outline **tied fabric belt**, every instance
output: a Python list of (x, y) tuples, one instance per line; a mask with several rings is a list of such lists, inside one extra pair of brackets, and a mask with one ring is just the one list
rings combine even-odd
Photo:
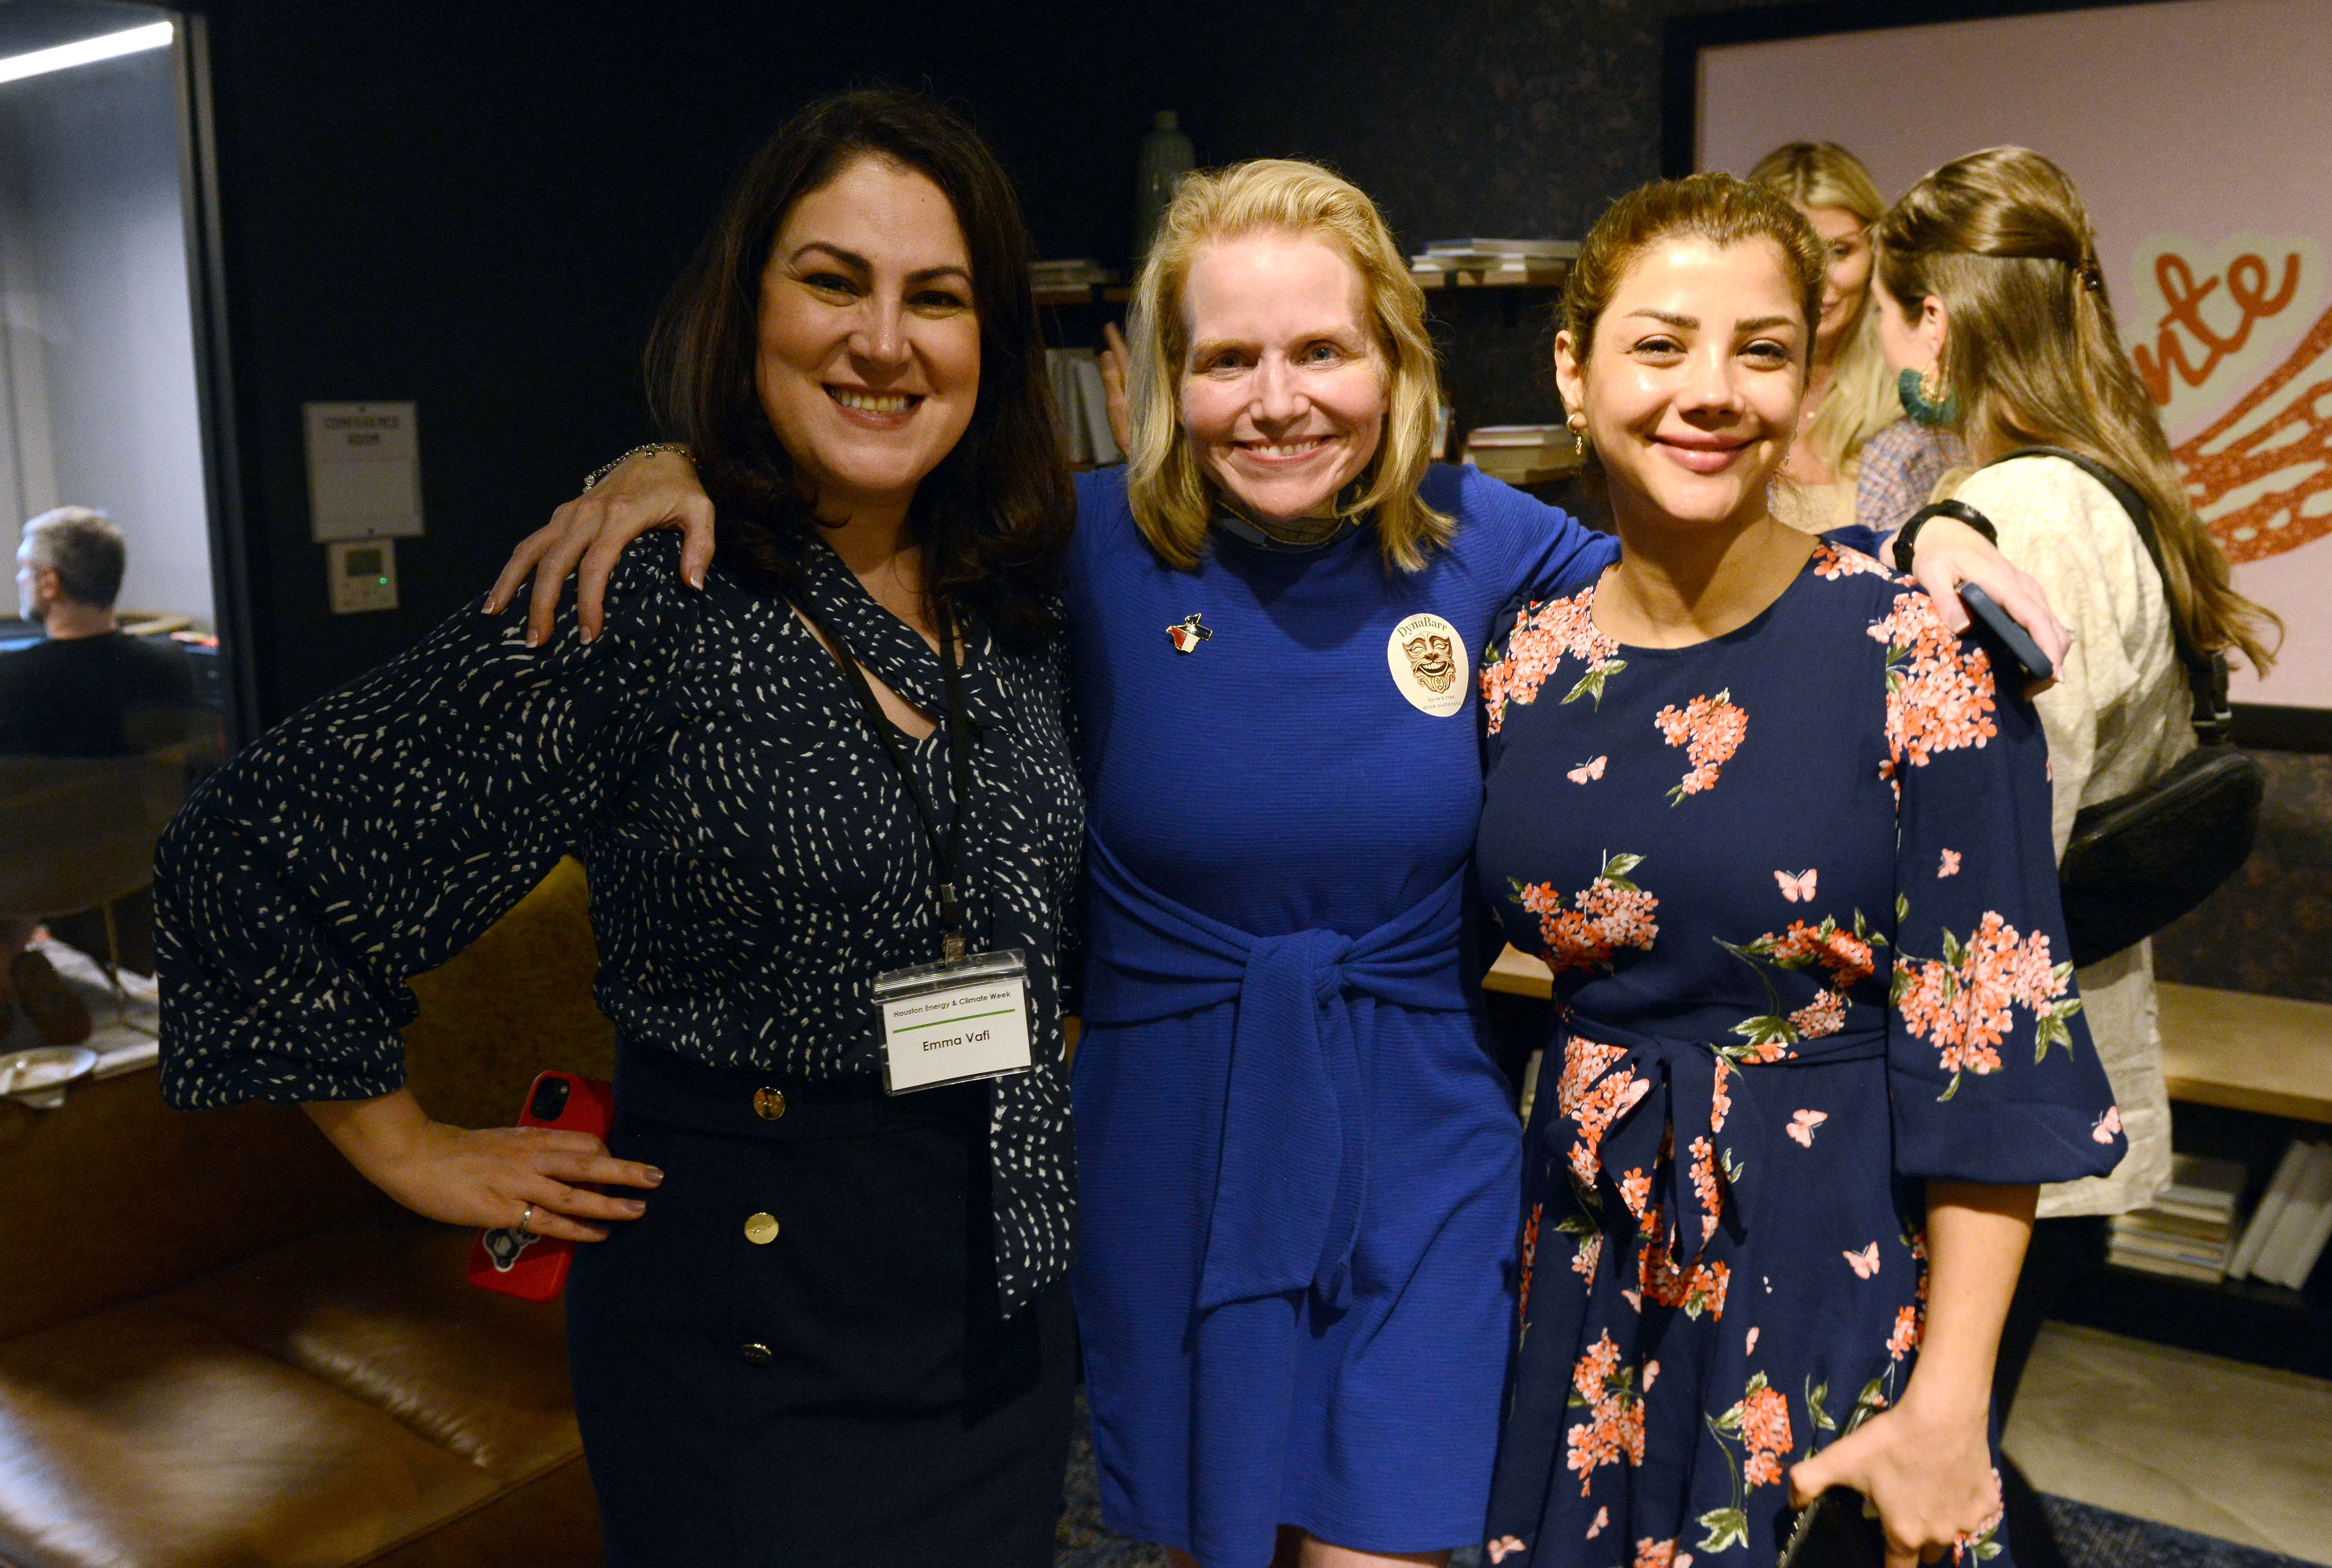
[(1236, 1000), (1238, 1008), (1226, 1091), (1220, 1162), (1197, 1302), (1201, 1309), (1313, 1287), (1333, 1306), (1349, 1305), (1351, 1266), (1366, 1178), (1366, 1100), (1349, 1008), (1354, 996), (1417, 1009), (1463, 1011), (1469, 1006), (1458, 961), (1463, 923), (1463, 868), (1403, 914), (1355, 939), (1321, 929), (1261, 938), (1180, 905), (1136, 878), (1096, 837), (1088, 839), (1090, 962), (1085, 1011), (1090, 1022), (1130, 1025)]
[(1688, 1271), (1720, 1226), (1725, 1187), (1737, 1191), (1749, 1172), (1725, 1156), (1723, 1133), (1729, 1121), (1741, 1117), (1762, 1128), (1775, 1110), (1759, 1104), (1744, 1066), (1879, 1058), (1887, 1054), (1884, 1028), (1847, 1031), (1783, 1047), (1789, 1055), (1764, 1058), (1735, 1049), (1738, 1066), (1712, 1043), (1651, 1035), (1574, 1015), (1565, 1017), (1556, 1043), (1562, 1070), (1555, 1089), (1556, 1116), (1538, 1119), (1542, 1141), (1591, 1189), (1605, 1173), (1639, 1228), (1659, 1244), (1675, 1265)]

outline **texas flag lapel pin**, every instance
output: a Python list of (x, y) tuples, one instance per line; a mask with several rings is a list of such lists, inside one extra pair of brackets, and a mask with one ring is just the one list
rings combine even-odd
[(1192, 612), (1180, 623), (1167, 626), (1166, 631), (1177, 652), (1185, 655), (1192, 654), (1200, 643), (1212, 638), (1212, 630), (1203, 626), (1201, 613)]

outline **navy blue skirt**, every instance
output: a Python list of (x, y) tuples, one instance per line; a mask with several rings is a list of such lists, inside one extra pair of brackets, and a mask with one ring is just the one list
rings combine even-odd
[[(1009, 1322), (997, 1315), (989, 1197), (988, 1085), (964, 1085), (890, 1099), (875, 1085), (706, 1068), (646, 1048), (619, 1048), (613, 1152), (665, 1171), (642, 1219), (616, 1226), (607, 1242), (579, 1248), (569, 1286), (569, 1343), (576, 1403), (612, 1563), (811, 1567), (888, 1561), (1041, 1568), (1051, 1561), (1071, 1421), (1075, 1338), (1065, 1286), (1056, 1285)], [(753, 1109), (759, 1089), (781, 1092), (787, 1109), (772, 1121)], [(757, 1244), (745, 1229), (756, 1214), (777, 1220), (777, 1236)]]

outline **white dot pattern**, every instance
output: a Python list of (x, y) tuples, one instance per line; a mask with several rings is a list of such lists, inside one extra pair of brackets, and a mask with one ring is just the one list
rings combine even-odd
[[(572, 852), (587, 865), (599, 959), (596, 999), (628, 1042), (706, 1065), (831, 1078), (879, 1076), (882, 1047), (872, 977), (939, 956), (932, 853), (903, 786), (832, 659), (776, 594), (719, 565), (699, 592), (680, 582), (677, 538), (666, 533), (626, 550), (608, 589), (606, 631), (588, 646), (575, 637), (571, 588), (555, 637), (540, 651), (523, 645), (522, 613), (456, 615), (408, 653), (287, 720), (208, 781), (164, 835), (156, 875), (164, 1095), (182, 1109), (379, 1096), (403, 1085), (401, 1028), (418, 1010), (406, 980), (454, 957)], [(1036, 1070), (992, 1084), (992, 1197), (1000, 1305), (1008, 1315), (1066, 1272), (1074, 1222), (1074, 1169), (1060, 1022), (1060, 937), (1077, 877), (1084, 806), (1075, 768), (1066, 655), (1060, 639), (1022, 655), (975, 638), (961, 677), (974, 752), (961, 890), (973, 946), (1027, 951)], [(875, 604), (827, 548), (815, 546), (807, 565), (811, 598), (868, 669), (925, 712), (945, 712), (938, 659), (913, 630)], [(933, 799), (947, 799), (945, 725), (910, 753)]]

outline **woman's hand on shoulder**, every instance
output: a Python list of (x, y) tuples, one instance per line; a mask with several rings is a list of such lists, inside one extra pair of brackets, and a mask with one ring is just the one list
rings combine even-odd
[(1955, 1544), (1971, 1544), (1998, 1525), (2002, 1510), (2000, 1483), (1988, 1443), (1985, 1411), (1981, 1408), (1958, 1413), (1927, 1410), (1908, 1391), (1902, 1404), (1876, 1415), (1846, 1436), (1790, 1469), (1791, 1506), (1803, 1508), (1830, 1487), (1848, 1487), (1873, 1501), (1887, 1538), (1886, 1568), (1907, 1568), (1951, 1557)]
[[(1956, 591), (1962, 583), (1973, 582), (1985, 590), (2005, 613), (2026, 629), (2053, 666), (2061, 665), (2072, 637), (2056, 617), (2040, 583), (2010, 562), (1994, 545), (1974, 529), (1954, 518), (1935, 515), (1923, 525), (1916, 539), (1913, 575), (1935, 601), (1945, 623), (1955, 632), (1965, 631), (1971, 619)], [(2035, 694), (2054, 682), (2032, 685), (2026, 694)]]
[(471, 1130), (432, 1122), (406, 1089), (366, 1101), (313, 1103), (305, 1107), (311, 1118), (366, 1178), (406, 1209), (440, 1222), (492, 1229), (521, 1225), (541, 1237), (587, 1242), (606, 1239), (605, 1223), (636, 1219), (645, 1210), (641, 1200), (592, 1191), (592, 1184), (654, 1189), (663, 1179), (655, 1167), (612, 1158), (600, 1140), (580, 1133), (514, 1127)]
[(521, 542), (499, 578), (485, 605), (487, 614), (499, 614), (511, 603), (531, 572), (534, 580), (528, 621), (528, 645), (538, 647), (551, 636), (560, 591), (569, 573), (577, 575), (578, 622), (585, 643), (596, 638), (603, 627), (605, 591), (618, 559), (628, 542), (652, 529), (681, 529), (686, 537), (682, 554), (682, 577), (693, 587), (701, 588), (714, 550), (713, 509), (686, 456), (667, 449), (634, 454), (603, 477), (597, 485), (556, 509), (550, 522)]

